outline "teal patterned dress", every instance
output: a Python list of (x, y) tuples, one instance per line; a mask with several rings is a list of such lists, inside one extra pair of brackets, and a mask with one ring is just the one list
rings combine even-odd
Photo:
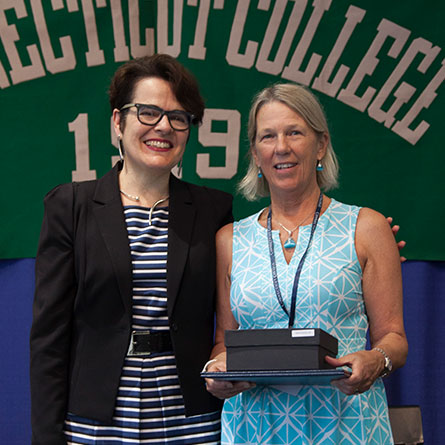
[[(382, 380), (378, 379), (368, 391), (360, 395), (347, 396), (331, 385), (285, 387), (258, 386), (225, 401), (222, 417), (222, 444), (321, 444), (325, 445), (364, 444), (387, 445), (393, 443), (389, 421), (386, 396)], [(328, 208), (319, 220), (310, 249), (306, 258), (299, 283), (294, 328), (322, 328), (339, 339), (339, 357), (365, 348), (368, 325), (361, 285), (362, 271), (356, 254), (354, 236), (359, 208), (340, 203), (332, 199)], [(273, 286), (267, 240), (267, 231), (257, 222), (260, 212), (234, 224), (233, 237), (231, 304), (233, 314), (241, 329), (266, 328), (287, 328), (288, 319), (276, 297)], [(286, 263), (277, 231), (272, 231), (280, 289), (285, 303), (289, 309), (293, 282), (297, 266), (309, 240), (311, 225), (300, 227), (296, 249), (290, 263)]]

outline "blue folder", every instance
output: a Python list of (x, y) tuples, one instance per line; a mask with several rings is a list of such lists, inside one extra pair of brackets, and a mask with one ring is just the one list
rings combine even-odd
[(343, 369), (322, 369), (320, 370), (279, 370), (269, 371), (265, 370), (257, 371), (238, 371), (216, 372), (202, 372), (201, 377), (219, 380), (240, 381), (246, 381), (253, 382), (260, 385), (326, 385), (330, 384), (332, 380), (336, 379), (347, 378), (351, 374)]

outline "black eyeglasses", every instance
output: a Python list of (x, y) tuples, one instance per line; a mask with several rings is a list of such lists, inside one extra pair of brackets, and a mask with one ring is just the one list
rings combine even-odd
[(172, 128), (177, 131), (185, 131), (189, 129), (195, 115), (182, 110), (176, 110), (166, 111), (159, 107), (152, 105), (137, 103), (131, 103), (123, 106), (119, 111), (121, 111), (133, 107), (137, 107), (137, 117), (140, 123), (146, 125), (153, 126), (160, 122), (164, 115), (166, 115)]

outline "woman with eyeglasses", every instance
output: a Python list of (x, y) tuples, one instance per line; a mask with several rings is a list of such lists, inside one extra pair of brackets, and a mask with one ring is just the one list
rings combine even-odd
[(215, 235), (218, 229), (232, 221), (232, 197), (226, 193), (184, 182), (171, 175), (171, 169), (181, 163), (192, 126), (202, 122), (204, 106), (196, 80), (178, 61), (168, 55), (154, 55), (133, 60), (121, 66), (112, 79), (109, 96), (121, 159), (112, 170), (99, 180), (61, 185), (49, 192), (45, 199), (45, 212), (36, 263), (36, 286), (31, 337), (31, 380), (33, 444), (106, 444), (171, 443), (180, 444), (215, 443), (219, 441), (221, 402), (206, 391), (200, 372), (212, 349), (214, 324), (215, 264)]

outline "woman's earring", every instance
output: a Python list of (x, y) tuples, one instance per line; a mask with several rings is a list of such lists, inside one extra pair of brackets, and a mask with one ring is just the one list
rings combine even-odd
[(181, 158), (177, 166), (177, 176), (180, 177), (181, 177), (182, 171), (182, 163), (183, 159)]
[(316, 167), (316, 171), (323, 171), (323, 166), (321, 162), (321, 160), (319, 160), (317, 165)]
[(258, 167), (258, 178), (262, 178), (263, 176), (261, 169), (261, 167)]
[(121, 135), (118, 135), (117, 137), (118, 149), (121, 162), (123, 159), (123, 151), (121, 139)]

